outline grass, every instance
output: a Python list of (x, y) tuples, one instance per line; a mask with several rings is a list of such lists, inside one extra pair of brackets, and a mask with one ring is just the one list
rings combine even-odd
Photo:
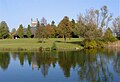
[(0, 39), (0, 49), (1, 51), (4, 50), (12, 51), (17, 50), (26, 50), (30, 51), (39, 50), (40, 46), (41, 47), (45, 48), (43, 49), (47, 48), (51, 48), (54, 42), (55, 42), (56, 45), (58, 50), (75, 50), (73, 49), (77, 48), (81, 49), (82, 47), (79, 45), (80, 41), (84, 40), (83, 39), (75, 38), (71, 38), (71, 40), (69, 39), (68, 38), (66, 43), (64, 43), (64, 39), (62, 38), (50, 38), (45, 40), (45, 43), (40, 43), (39, 44), (38, 39), (33, 38), (35, 39), (32, 39), (28, 38), (30, 39), (26, 38), (28, 39), (22, 38), (24, 39)]
[(114, 42), (110, 42), (108, 43), (108, 47), (120, 47), (120, 40)]

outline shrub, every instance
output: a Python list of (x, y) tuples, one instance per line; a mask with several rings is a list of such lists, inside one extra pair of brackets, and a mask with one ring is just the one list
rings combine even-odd
[(97, 47), (100, 48), (104, 48), (105, 47), (105, 43), (101, 41), (97, 41)]
[(97, 48), (97, 44), (95, 40), (90, 41), (86, 40), (85, 43), (85, 45), (84, 45), (86, 49), (92, 49)]

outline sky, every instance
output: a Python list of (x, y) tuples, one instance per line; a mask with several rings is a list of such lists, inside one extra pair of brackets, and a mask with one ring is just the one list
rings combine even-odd
[(51, 22), (53, 19), (56, 23), (57, 24), (62, 20), (64, 16), (68, 16), (70, 19), (74, 19), (77, 20), (77, 16), (81, 13), (85, 13), (87, 9), (93, 8), (95, 9), (99, 9), (103, 6), (106, 5), (108, 8), (109, 12), (113, 14), (113, 18), (120, 16), (120, 0), (0, 0), (0, 22), (2, 21), (6, 21), (8, 25), (10, 30), (13, 28), (18, 28), (20, 24), (23, 24), (24, 27), (28, 27), (26, 26), (31, 23), (31, 17), (33, 20), (37, 20), (35, 19), (38, 18), (39, 22), (43, 16), (44, 17), (46, 18), (48, 23), (52, 23)]

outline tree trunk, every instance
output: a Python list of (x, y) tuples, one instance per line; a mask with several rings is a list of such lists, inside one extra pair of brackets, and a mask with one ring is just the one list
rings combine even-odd
[(63, 39), (64, 37), (64, 41), (66, 44), (66, 36), (64, 34)]
[(80, 39), (80, 34), (79, 37)]

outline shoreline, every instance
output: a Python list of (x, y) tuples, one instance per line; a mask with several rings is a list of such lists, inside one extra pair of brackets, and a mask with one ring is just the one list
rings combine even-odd
[[(75, 38), (71, 38), (71, 40), (67, 39), (67, 41), (68, 42), (64, 43), (62, 38), (54, 38), (46, 39), (46, 42), (44, 43), (38, 43), (38, 39), (31, 39), (27, 38), (29, 39), (16, 39), (18, 40), (14, 39), (6, 39), (0, 40), (0, 52), (3, 51), (38, 51), (36, 52), (43, 51), (54, 51), (54, 49), (57, 51), (76, 51), (84, 49), (85, 48), (81, 46), (80, 43), (83, 39)], [(106, 44), (106, 48), (120, 48), (120, 42), (119, 40), (114, 42), (109, 42)]]
[(113, 42), (109, 42), (107, 45), (108, 48), (112, 48), (110, 47), (114, 48), (112, 47), (116, 48), (120, 48), (120, 40)]

